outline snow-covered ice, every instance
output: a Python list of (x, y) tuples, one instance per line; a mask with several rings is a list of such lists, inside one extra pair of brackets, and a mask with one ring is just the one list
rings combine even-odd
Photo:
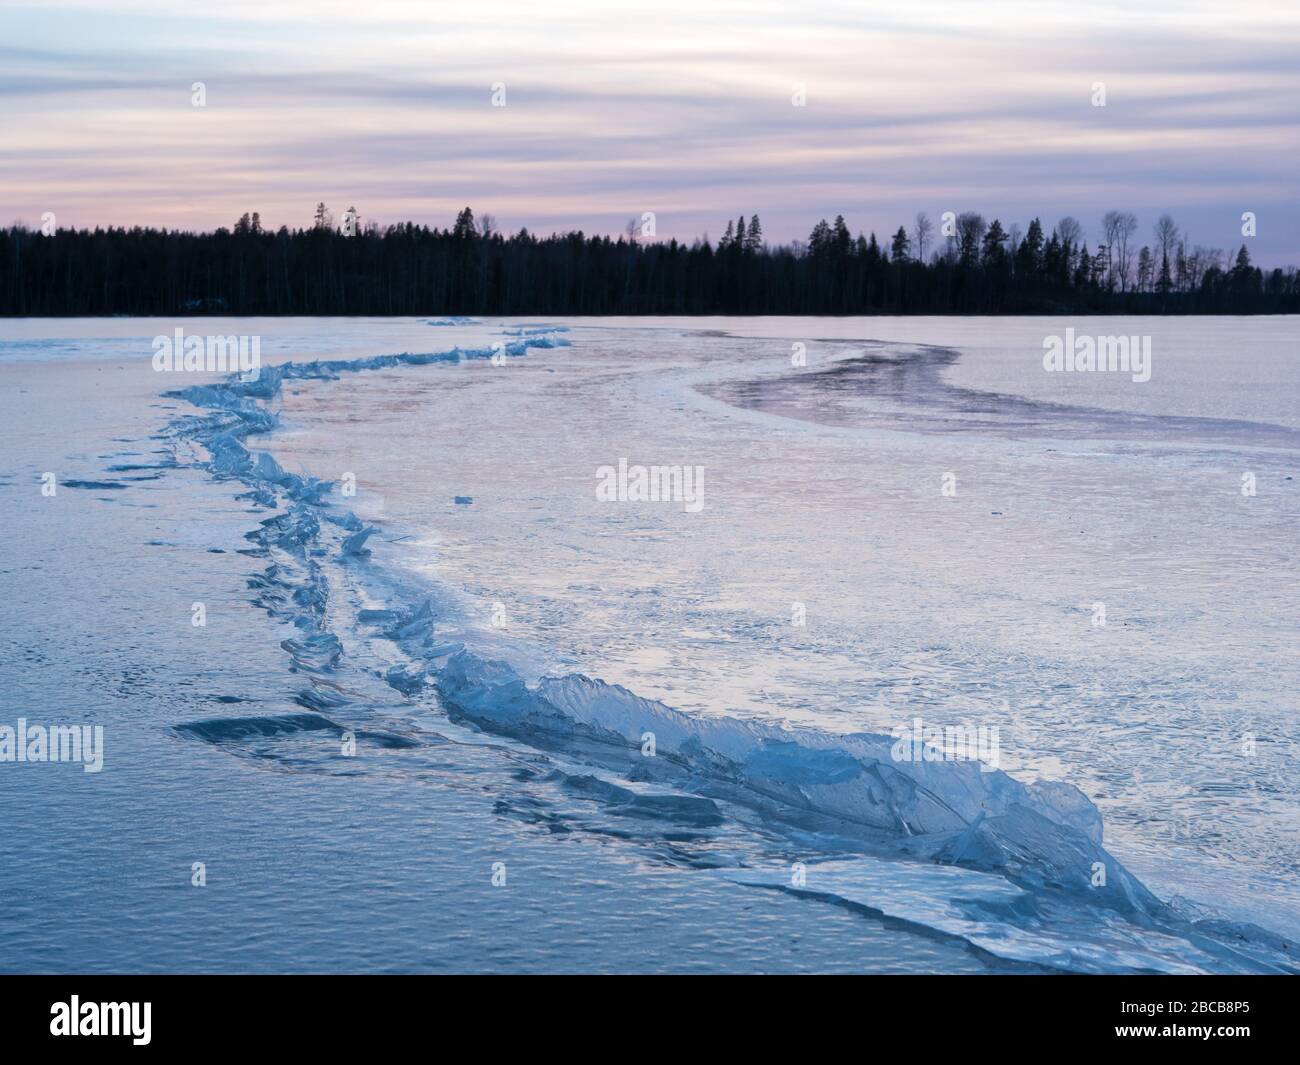
[[(380, 760), (387, 782), (473, 788), (475, 753), (526, 761), (526, 772), (491, 775), (496, 815), (530, 827), (529, 848), (570, 871), (572, 837), (601, 841), (631, 867), (668, 871), (695, 902), (721, 889), (779, 896), (798, 906), (800, 922), (840, 921), (821, 900), (847, 902), (865, 923), (885, 916), (1009, 963), (1097, 971), (1265, 971), (1294, 966), (1296, 844), (1293, 469), (1300, 429), (1293, 334), (1285, 320), (1134, 320), (1113, 327), (1154, 336), (1151, 382), (1045, 381), (1039, 358), (1053, 320), (724, 320), (481, 322), (265, 322), (270, 356), (256, 381), (153, 382), (160, 482), (183, 481), (159, 516), (180, 544), (243, 551), (250, 593), (226, 593), (230, 609), (289, 630), (249, 651), (286, 694), (206, 716), (177, 710), (140, 747), (170, 736), (307, 776), (365, 773)], [(135, 358), (130, 323), (99, 323), (106, 337), (79, 341), (46, 322), (0, 344), (0, 371), (16, 382), (75, 360)], [(600, 499), (597, 470), (618, 464), (703, 470), (704, 506)], [(920, 717), (930, 726), (998, 730), (998, 764), (897, 756), (897, 735)], [(238, 542), (207, 543), (199, 518), (223, 500), (243, 500), (218, 526), (245, 525)], [(80, 480), (122, 476), (88, 455), (82, 446)], [(134, 372), (116, 402), (138, 404), (151, 375)], [(345, 734), (370, 756), (341, 762), (332, 753)], [(174, 598), (180, 559), (150, 576)], [(49, 515), (31, 499), (18, 511), (35, 531)], [(37, 489), (11, 469), (6, 494)], [(105, 503), (82, 519), (115, 525)]]

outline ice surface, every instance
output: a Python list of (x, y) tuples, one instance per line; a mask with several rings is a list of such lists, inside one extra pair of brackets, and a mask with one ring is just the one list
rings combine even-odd
[[(508, 662), (482, 652), (490, 642), (474, 637), (475, 649), (439, 638), (438, 627), (461, 620), (399, 590), (395, 605), (357, 612), (354, 623), (398, 644), (410, 661), (383, 674), (390, 687), (409, 697), (431, 684), (453, 719), (595, 766), (622, 765), (631, 778), (664, 786), (649, 809), (712, 818), (715, 799), (754, 811), (771, 826), (816, 827), (829, 840), (848, 837), (905, 868), (961, 870), (979, 890), (961, 906), (1006, 910), (994, 932), (955, 921), (941, 898), (892, 913), (970, 941), (1000, 956), (1085, 969), (1272, 969), (1292, 964), (1287, 943), (1242, 923), (1193, 921), (1160, 901), (1102, 847), (1102, 816), (1082, 792), (1063, 781), (1028, 783), (968, 761), (899, 761), (890, 755), (895, 738), (884, 733), (829, 731), (720, 714), (691, 714), (580, 672), (528, 678)], [(207, 446), (214, 475), (238, 478), (262, 501), (282, 493), (289, 506), (252, 535), (273, 560), (259, 579), (263, 605), (305, 632), (301, 638), (284, 642), (295, 669), (317, 675), (333, 672), (342, 657), (342, 643), (330, 627), (349, 624), (325, 614), (330, 577), (320, 549), (326, 523), (350, 532), (339, 540), (338, 558), (362, 564), (375, 527), (329, 503), (327, 483), (288, 472), (266, 452), (247, 448), (249, 435), (273, 433), (279, 421), (262, 403), (279, 399), (284, 381), (335, 381), (345, 374), (490, 358), (499, 347), (274, 366), (255, 380), (185, 390), (177, 395), (213, 412), (207, 419), (177, 419), (175, 433)], [(567, 786), (599, 797), (612, 808), (642, 810), (622, 785), (578, 772), (567, 776)], [(519, 330), (521, 338), (503, 346), (509, 356), (568, 343), (546, 331)], [(343, 708), (347, 699), (317, 690), (303, 697), (314, 709)], [(836, 894), (853, 902), (876, 894), (842, 887)], [(1061, 925), (1059, 932), (1038, 933), (1045, 912)], [(637, 756), (649, 736), (657, 749), (653, 759)], [(741, 875), (740, 882), (769, 883), (770, 875)]]

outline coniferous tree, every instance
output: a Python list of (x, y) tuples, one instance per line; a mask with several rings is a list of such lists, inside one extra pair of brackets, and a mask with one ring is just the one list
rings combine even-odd
[(956, 218), (959, 263), (964, 267), (971, 268), (978, 262), (981, 241), (986, 229), (983, 217), (975, 212), (964, 212)]
[(832, 242), (830, 226), (824, 218), (815, 225), (810, 234), (809, 241), (809, 252), (815, 258), (821, 257), (829, 251)]
[(1008, 236), (998, 219), (994, 219), (984, 236), (981, 259), (985, 266), (999, 268), (1006, 264), (1006, 249), (1002, 246), (1008, 241)]
[(1184, 234), (1156, 257), (1156, 244), (1137, 253), (1136, 285), (1127, 285), (1102, 243), (1094, 254), (1064, 218), (1046, 243), (1036, 218), (1010, 254), (1000, 219), (985, 227), (981, 216), (969, 212), (960, 218), (951, 253), (924, 263), (900, 228), (883, 249), (874, 235), (851, 238), (844, 216), (817, 222), (806, 245), (767, 245), (755, 214), (740, 229), (730, 220), (722, 242), (641, 241), (573, 232), (540, 237), (526, 230), (507, 236), (466, 207), (446, 229), (404, 222), (382, 228), (372, 221), (350, 238), (339, 232), (322, 202), (308, 229), (265, 231), (258, 212), (245, 212), (228, 228), (202, 233), (114, 227), (92, 230), (59, 229), (49, 237), (18, 224), (0, 230), (0, 315), (348, 314), (445, 315), (952, 313), (1294, 313), (1300, 310), (1300, 279), (1295, 270), (1259, 271), (1245, 247), (1226, 260), (1220, 250), (1189, 246)]
[(900, 226), (893, 238), (891, 248), (892, 258), (895, 263), (905, 262), (908, 258), (910, 246), (910, 242), (905, 227)]
[(1137, 288), (1139, 292), (1149, 291), (1152, 286), (1153, 263), (1150, 248), (1144, 245), (1139, 252), (1138, 265)]
[(1087, 242), (1084, 241), (1078, 256), (1074, 284), (1075, 288), (1081, 290), (1087, 289), (1093, 282), (1092, 272), (1093, 268), (1093, 262), (1088, 250)]
[(453, 236), (458, 240), (470, 240), (477, 236), (473, 211), (467, 206), (457, 215), (454, 225)]
[[(846, 223), (842, 215), (837, 215), (834, 224), (832, 237), (835, 256), (841, 261), (848, 256), (851, 243), (851, 237)], [(872, 239), (874, 240), (874, 233)]]
[(1027, 280), (1037, 278), (1042, 270), (1042, 260), (1044, 245), (1043, 230), (1039, 219), (1035, 217), (1030, 223), (1027, 232), (1016, 251), (1014, 267), (1017, 277)]
[(1157, 283), (1157, 290), (1162, 296), (1168, 294), (1172, 288), (1172, 283), (1168, 253), (1162, 254), (1161, 266)]

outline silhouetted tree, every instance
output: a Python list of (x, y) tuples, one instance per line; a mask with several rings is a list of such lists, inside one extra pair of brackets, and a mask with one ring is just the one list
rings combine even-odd
[(1038, 277), (1042, 269), (1042, 260), (1044, 245), (1044, 237), (1040, 219), (1034, 218), (1029, 225), (1028, 231), (1016, 250), (1014, 267), (1017, 278), (1027, 282)]
[(467, 206), (457, 215), (452, 233), (453, 237), (458, 240), (465, 241), (471, 240), (478, 236), (472, 210)]
[[(18, 224), (0, 230), (0, 315), (166, 315), (221, 312), (244, 315), (479, 315), (1002, 313), (1294, 313), (1300, 310), (1300, 282), (1294, 269), (1260, 272), (1244, 247), (1229, 261), (1219, 249), (1189, 246), (1181, 233), (1158, 257), (1147, 247), (1137, 254), (1136, 285), (1109, 286), (1114, 258), (1104, 242), (1092, 254), (1073, 219), (1063, 218), (1047, 241), (1036, 218), (1014, 248), (999, 219), (986, 227), (978, 213), (961, 214), (949, 253), (924, 262), (920, 237), (913, 246), (900, 226), (883, 249), (873, 234), (852, 238), (843, 215), (816, 223), (806, 244), (768, 245), (756, 214), (744, 222), (729, 221), (722, 241), (652, 242), (572, 232), (539, 237), (525, 229), (507, 237), (485, 215), (478, 225), (467, 206), (446, 230), (408, 222), (381, 227), (372, 220), (351, 239), (336, 230), (323, 202), (308, 229), (264, 231), (259, 213), (245, 213), (229, 228), (203, 233), (133, 228), (60, 229), (49, 237)], [(1177, 234), (1171, 220), (1156, 236)]]
[(906, 262), (909, 256), (910, 242), (905, 227), (900, 226), (893, 238), (891, 245), (891, 255), (894, 262), (899, 263)]
[(913, 232), (915, 241), (917, 259), (923, 263), (925, 262), (925, 255), (933, 230), (932, 224), (927, 214), (923, 211), (915, 215)]

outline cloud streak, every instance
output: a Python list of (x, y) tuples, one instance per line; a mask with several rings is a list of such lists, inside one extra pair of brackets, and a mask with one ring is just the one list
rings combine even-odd
[[(1300, 262), (1295, 159), (1300, 158), (1300, 15), (1282, 4), (1144, 4), (1142, 12), (1111, 4), (880, 4), (812, 2), (797, 10), (771, 2), (560, 4), (490, 2), (259, 5), (235, 0), (215, 15), (162, 3), (68, 4), (55, 1), (0, 13), (0, 137), (0, 203), (29, 221), (52, 209), (62, 225), (142, 224), (209, 229), (255, 209), (271, 224), (305, 225), (318, 199), (384, 222), (412, 219), (442, 226), (467, 201), (510, 227), (618, 230), (629, 216), (653, 209), (662, 235), (688, 239), (742, 212), (762, 214), (769, 239), (799, 239), (821, 215), (843, 212), (854, 229), (891, 231), (918, 211), (977, 210), (1009, 223), (1074, 214), (1095, 234), (1100, 213), (1113, 207), (1136, 210), (1148, 227), (1161, 210), (1172, 210), (1198, 243), (1236, 246), (1241, 211), (1255, 211), (1261, 222), (1251, 250), (1260, 262)], [(192, 108), (190, 85), (206, 85), (207, 107)], [(492, 84), (505, 82), (507, 107), (492, 107)], [(1106, 83), (1106, 107), (1092, 107), (1093, 83)], [(807, 107), (791, 106), (795, 85), (806, 87)]]

